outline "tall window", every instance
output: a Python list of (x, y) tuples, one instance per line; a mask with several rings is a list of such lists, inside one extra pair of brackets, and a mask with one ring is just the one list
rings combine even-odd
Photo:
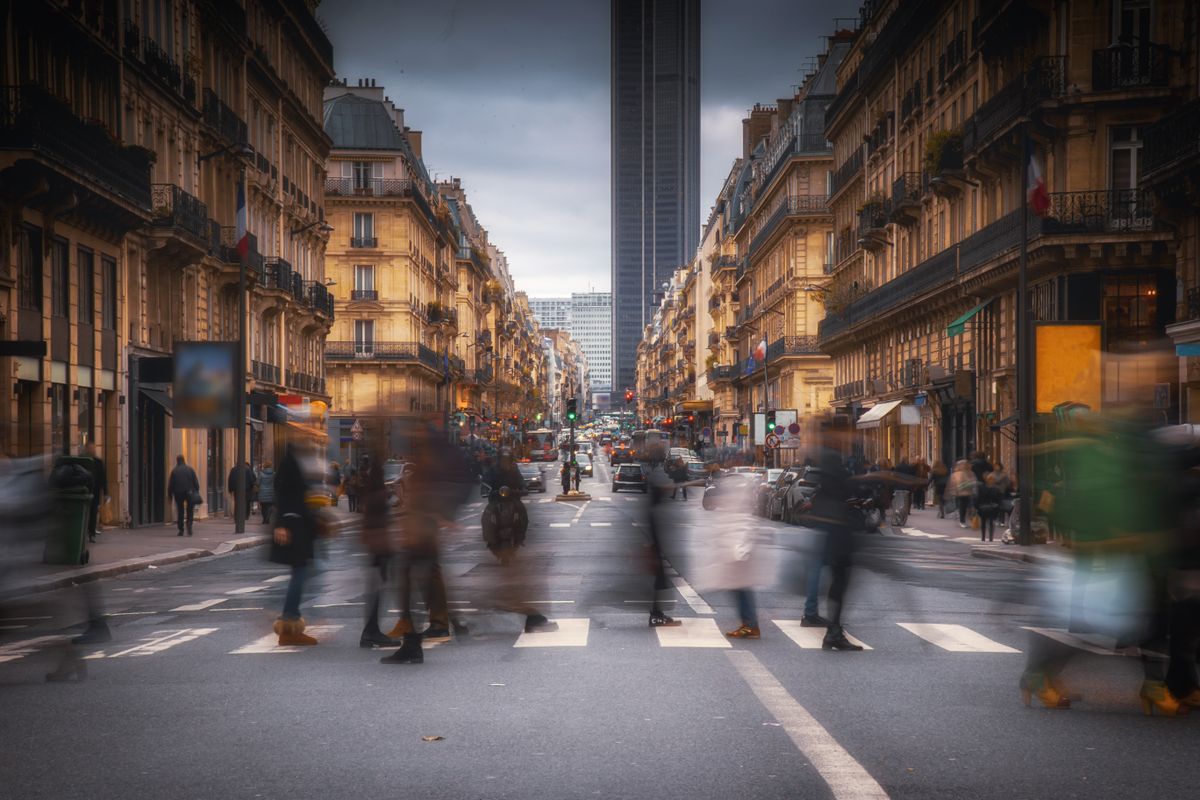
[(354, 275), (354, 295), (353, 299), (366, 300), (372, 300), (377, 299), (375, 283), (375, 269), (374, 265), (356, 265)]
[(374, 217), (373, 213), (354, 213), (354, 236), (357, 238), (374, 238)]
[(102, 258), (101, 262), (102, 280), (101, 292), (102, 328), (108, 331), (115, 331), (117, 323), (117, 265), (114, 259)]
[(1109, 188), (1116, 190), (1136, 189), (1138, 184), (1141, 143), (1136, 126), (1114, 126), (1111, 130)]
[(372, 176), (371, 169), (371, 163), (363, 161), (355, 161), (352, 165), (353, 188), (357, 192), (363, 192), (369, 189), (371, 185), (370, 180)]
[(43, 279), (43, 261), (42, 236), (40, 230), (23, 227), (21, 235), (21, 245), (18, 302), (20, 308), (40, 311), (42, 307)]
[(355, 354), (358, 356), (368, 356), (372, 355), (374, 351), (375, 334), (375, 324), (373, 320), (356, 320), (354, 324), (355, 344)]
[(58, 317), (67, 317), (69, 308), (69, 268), (68, 245), (66, 241), (57, 239), (51, 242), (52, 314)]
[(94, 294), (95, 289), (94, 270), (94, 256), (91, 251), (81, 248), (78, 252), (79, 293), (78, 310), (79, 325), (93, 326), (95, 309)]

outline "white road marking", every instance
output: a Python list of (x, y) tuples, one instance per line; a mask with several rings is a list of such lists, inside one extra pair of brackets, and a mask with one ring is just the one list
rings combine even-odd
[(258, 586), (247, 587), (228, 591), (225, 593), (231, 595), (243, 595), (262, 591), (270, 587), (263, 585)]
[(68, 637), (61, 635), (47, 635), (0, 646), (0, 663), (17, 660), (52, 644), (66, 642)]
[(888, 794), (871, 776), (823, 727), (804, 707), (799, 704), (750, 651), (740, 650), (728, 653), (730, 660), (765, 708), (776, 718), (800, 752), (815, 768), (829, 787), (834, 798), (841, 800), (887, 800)]
[(551, 503), (555, 501), (552, 499), (539, 499), (537, 502), (542, 504)]
[[(652, 600), (624, 600), (623, 602), (627, 604), (652, 604), (657, 602)], [(662, 604), (674, 604), (678, 602), (676, 600), (670, 599), (671, 600), (656, 601)]]
[(149, 636), (144, 639), (138, 645), (110, 654), (100, 651), (90, 654), (84, 658), (89, 659), (147, 656), (155, 654), (214, 632), (218, 630), (217, 628), (185, 628), (177, 630), (164, 632), (160, 635)]
[(590, 525), (592, 527), (611, 527), (612, 522), (591, 522)]
[(982, 541), (973, 537), (955, 537), (953, 541), (966, 542), (979, 542)]
[(1063, 629), (1058, 629), (1031, 627), (1026, 626), (1024, 629), (1044, 636), (1077, 649), (1096, 654), (1110, 656), (1119, 654), (1114, 650), (1090, 643), (1075, 635)]
[[(271, 633), (230, 652), (232, 654), (290, 653), (308, 649), (304, 646), (294, 646), (282, 647), (278, 645), (278, 635)], [(320, 640), (323, 637), (330, 637), (344, 626), (338, 625), (319, 625), (307, 627), (304, 632)]]
[(597, 499), (601, 501), (610, 501), (612, 500), (612, 496), (600, 496), (595, 499)]
[(201, 611), (212, 607), (222, 603), (227, 602), (228, 598), (219, 598), (215, 599), (211, 599), (192, 604), (182, 605), (172, 609), (171, 612), (186, 612)]
[(264, 583), (273, 583), (284, 582), (289, 580), (291, 576), (287, 574), (283, 574), (267, 579)]
[(585, 501), (578, 509), (575, 516), (571, 522), (578, 522), (580, 518), (583, 514), (591, 501)]
[(28, 627), (27, 625), (4, 625), (0, 626), (0, 630), (17, 630), (24, 629)]
[(351, 606), (361, 606), (366, 604), (363, 602), (352, 602), (349, 601), (345, 602), (339, 602), (319, 604), (315, 604), (310, 607), (314, 608), (325, 608)]
[(942, 649), (953, 652), (1019, 653), (1020, 651), (989, 639), (961, 625), (953, 624), (913, 623), (896, 623), (901, 627)]
[(573, 604), (577, 601), (571, 600), (565, 600), (560, 599), (556, 600), (526, 600), (522, 601), (523, 604), (530, 605), (557, 604)]
[(929, 533), (914, 528), (902, 527), (901, 530), (906, 534), (912, 536), (934, 539), (942, 539), (947, 538), (945, 535)]
[(675, 575), (670, 577), (673, 584), (687, 603), (696, 613), (710, 615), (716, 613), (687, 582), (684, 578)]
[(223, 607), (221, 608), (213, 608), (209, 610), (212, 612), (230, 612), (253, 611), (258, 611), (263, 610), (263, 607)]
[[(775, 625), (796, 644), (803, 649), (821, 649), (823, 639), (826, 632), (826, 628), (812, 627), (803, 627), (800, 620), (771, 620)], [(853, 643), (861, 646), (866, 650), (872, 650), (872, 648), (847, 632), (845, 637)]]
[(680, 618), (681, 626), (673, 627), (655, 627), (660, 646), (666, 648), (732, 648), (731, 644), (718, 627), (714, 619)]
[(553, 620), (558, 626), (559, 630), (529, 633), (521, 633), (513, 647), (518, 648), (547, 647), (585, 647), (587, 642), (590, 620), (586, 618), (557, 618)]
[(567, 528), (571, 527), (571, 523), (550, 523), (549, 527), (554, 528)]

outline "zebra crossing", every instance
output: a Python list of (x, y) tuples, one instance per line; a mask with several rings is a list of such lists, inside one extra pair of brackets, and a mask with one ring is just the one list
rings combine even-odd
[[(903, 621), (863, 626), (870, 633), (847, 634), (850, 641), (878, 654), (895, 653), (1002, 655), (1020, 655), (1023, 649), (992, 638), (962, 624)], [(226, 641), (217, 635), (223, 628), (217, 625), (160, 628), (138, 637), (85, 652), (82, 657), (88, 660), (136, 659), (182, 652), (205, 641)], [(654, 628), (652, 637), (632, 628), (618, 629), (615, 635), (626, 637), (637, 635), (647, 647), (669, 650), (684, 649), (730, 649), (736, 647), (763, 647), (763, 642), (733, 643), (712, 617), (680, 617), (681, 626)], [(595, 627), (589, 617), (564, 617), (554, 619), (559, 628), (555, 631), (513, 634), (508, 647), (519, 649), (544, 648), (575, 650), (604, 645), (615, 632), (609, 622)], [(818, 627), (805, 627), (799, 619), (773, 619), (763, 629), (763, 640), (781, 641), (802, 651), (819, 650), (825, 630)], [(1125, 651), (1116, 651), (1059, 628), (1024, 627), (1007, 631), (1000, 637), (1013, 641), (1035, 634), (1094, 655), (1130, 655)], [(259, 656), (292, 654), (313, 650), (305, 647), (280, 647), (275, 634), (256, 631), (251, 639), (232, 647), (220, 645), (226, 656)], [(44, 635), (0, 645), (0, 665), (19, 661), (40, 651), (64, 646), (68, 635)], [(357, 646), (358, 625), (316, 624), (306, 630), (323, 644), (320, 649)], [(507, 635), (494, 633), (479, 637), (478, 645), (489, 646), (505, 640)], [(443, 646), (448, 642), (426, 642), (425, 649)], [(226, 631), (244, 630), (244, 625)], [(774, 630), (783, 637), (772, 636)]]

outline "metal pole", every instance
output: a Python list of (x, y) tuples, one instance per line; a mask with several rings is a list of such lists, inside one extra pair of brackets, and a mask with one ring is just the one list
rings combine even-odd
[(1031, 427), (1034, 414), (1032, 385), (1033, 375), (1030, 341), (1027, 274), (1028, 238), (1028, 173), (1031, 148), (1027, 133), (1023, 131), (1025, 142), (1025, 160), (1021, 168), (1021, 246), (1019, 254), (1016, 321), (1017, 333), (1018, 418), (1017, 423), (1018, 504), (1019, 520), (1018, 543), (1023, 546), (1032, 545), (1031, 524), (1033, 482), (1031, 451)]
[(763, 384), (764, 394), (763, 405), (764, 427), (764, 466), (770, 467), (774, 467), (774, 455), (770, 447), (766, 447), (766, 437), (771, 431), (766, 431), (769, 408), (769, 390), (767, 369), (768, 363), (766, 345), (767, 345), (765, 329), (764, 327), (763, 339), (764, 343), (763, 374)]
[[(237, 389), (235, 414), (236, 426), (236, 461), (234, 474), (240, 478), (235, 481), (235, 533), (244, 534), (247, 509), (246, 502), (246, 482), (249, 476), (243, 473), (246, 456), (246, 376), (245, 359), (247, 342), (246, 259), (245, 255), (239, 255), (238, 306), (238, 346), (236, 364), (237, 375), (235, 384)], [(245, 175), (243, 170), (240, 180), (244, 182)]]

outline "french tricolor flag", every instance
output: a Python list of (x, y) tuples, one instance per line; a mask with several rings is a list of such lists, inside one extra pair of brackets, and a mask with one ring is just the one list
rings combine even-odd
[(767, 348), (767, 340), (765, 335), (755, 348), (752, 355), (756, 362), (761, 363), (765, 361)]
[(245, 260), (249, 249), (249, 238), (247, 230), (247, 215), (244, 179), (239, 181), (237, 195), (236, 228), (236, 251), (240, 259)]
[(1041, 165), (1038, 160), (1031, 142), (1027, 141), (1026, 145), (1027, 157), (1027, 192), (1026, 201), (1029, 208), (1036, 214), (1043, 217), (1047, 215), (1050, 205), (1050, 198), (1047, 191)]

